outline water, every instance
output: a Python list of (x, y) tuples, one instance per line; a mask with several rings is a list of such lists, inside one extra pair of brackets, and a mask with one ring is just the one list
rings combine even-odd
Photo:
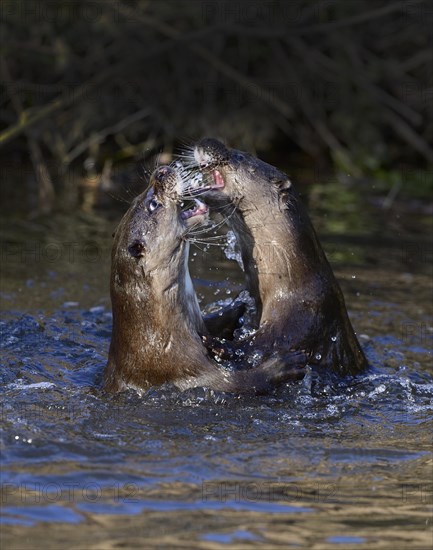
[[(278, 548), (432, 548), (432, 443), (433, 381), (431, 358), (431, 282), (428, 263), (423, 260), (408, 265), (387, 240), (323, 239), (345, 294), (353, 324), (372, 367), (366, 374), (330, 384), (311, 375), (266, 397), (236, 397), (195, 389), (182, 394), (169, 387), (150, 390), (142, 399), (133, 391), (113, 396), (104, 395), (97, 386), (106, 361), (111, 329), (111, 317), (108, 288), (110, 236), (115, 224), (93, 216), (80, 221), (62, 218), (41, 222), (5, 224), (2, 264), (1, 378), (2, 466), (2, 547), (10, 549), (61, 548)], [(199, 296), (208, 303), (242, 290), (240, 267), (216, 248), (204, 254), (198, 251), (192, 264)]]

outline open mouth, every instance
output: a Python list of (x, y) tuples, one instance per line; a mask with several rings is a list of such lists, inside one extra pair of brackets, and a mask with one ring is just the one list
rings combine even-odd
[[(184, 189), (183, 194), (184, 198), (193, 198), (198, 196), (206, 192), (211, 191), (215, 191), (222, 190), (225, 186), (225, 182), (223, 177), (217, 169), (213, 169), (208, 175), (207, 179), (212, 180), (206, 184), (202, 182), (198, 185), (190, 185)], [(202, 167), (199, 168), (202, 169)]]
[(204, 216), (208, 214), (208, 206), (199, 200), (194, 198), (194, 205), (192, 208), (182, 211), (181, 214), (182, 219), (188, 222), (190, 220), (199, 216)]
[(220, 189), (225, 187), (225, 182), (223, 177), (219, 171), (215, 169), (211, 173), (214, 183), (211, 187), (211, 189)]
[(213, 179), (213, 183), (201, 187), (201, 191), (215, 190), (219, 190), (225, 187), (225, 182), (223, 177), (220, 171), (216, 167), (215, 158), (204, 151), (198, 148), (196, 148), (194, 152), (194, 156), (198, 166), (200, 170), (208, 175)]

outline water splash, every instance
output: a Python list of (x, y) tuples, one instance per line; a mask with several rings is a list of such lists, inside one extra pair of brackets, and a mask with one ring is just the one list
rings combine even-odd
[(239, 247), (238, 248), (236, 237), (233, 231), (229, 230), (226, 235), (227, 242), (227, 246), (224, 250), (225, 256), (230, 260), (235, 260), (244, 272), (244, 267)]

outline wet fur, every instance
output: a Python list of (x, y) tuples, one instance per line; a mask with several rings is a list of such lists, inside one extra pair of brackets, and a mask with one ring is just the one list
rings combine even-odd
[(209, 170), (218, 169), (225, 181), (225, 187), (220, 190), (206, 192), (204, 198), (211, 205), (231, 204), (236, 206), (236, 212), (228, 221), (238, 240), (246, 273), (247, 287), (257, 304), (256, 333), (254, 337), (254, 347), (260, 350), (278, 349), (282, 354), (287, 348), (306, 349), (310, 356), (310, 362), (340, 373), (354, 374), (363, 370), (367, 364), (348, 317), (343, 296), (304, 207), (286, 174), (247, 153), (227, 148), (216, 140), (206, 139), (196, 145), (196, 151), (206, 152), (206, 157), (210, 162)]
[[(218, 390), (240, 393), (263, 393), (282, 381), (299, 378), (306, 361), (305, 356), (299, 355), (289, 364), (283, 362), (276, 356), (254, 369), (243, 371), (232, 371), (223, 367), (211, 359), (201, 337), (207, 333), (189, 277), (187, 262), (188, 255), (187, 230), (179, 215), (180, 209), (173, 188), (163, 177), (159, 179), (154, 175), (151, 179), (151, 189), (137, 197), (121, 221), (114, 235), (110, 288), (113, 314), (113, 325), (108, 364), (106, 368), (104, 387), (107, 391), (117, 391), (130, 387), (141, 390), (168, 382), (182, 389), (199, 386), (204, 386)], [(149, 212), (149, 203), (156, 198), (162, 205), (156, 212)]]

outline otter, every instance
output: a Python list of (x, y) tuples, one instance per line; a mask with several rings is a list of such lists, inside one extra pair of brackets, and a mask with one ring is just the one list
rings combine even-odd
[(256, 303), (255, 333), (248, 345), (260, 350), (279, 349), (282, 356), (287, 347), (306, 350), (309, 356), (309, 363), (340, 374), (356, 374), (367, 368), (367, 361), (355, 335), (347, 313), (344, 298), (306, 211), (288, 176), (276, 168), (245, 152), (229, 148), (214, 138), (205, 138), (197, 143), (193, 150), (194, 164), (211, 183), (193, 191), (212, 207), (231, 207), (224, 210), (230, 214), (226, 221), (236, 235), (246, 276), (247, 288)]
[(111, 392), (131, 388), (142, 391), (156, 385), (171, 383), (181, 390), (193, 387), (202, 387), (229, 392), (257, 394), (265, 392), (282, 382), (299, 378), (305, 366), (306, 357), (295, 353), (289, 366), (276, 355), (260, 365), (247, 370), (236, 370), (214, 360), (200, 338), (207, 333), (188, 270), (188, 234), (207, 219), (208, 207), (196, 198), (192, 208), (186, 209), (180, 201), (185, 184), (180, 171), (170, 166), (160, 166), (151, 176), (149, 189), (136, 198), (122, 219), (114, 234), (110, 287), (113, 317), (113, 325), (108, 362), (104, 375), (104, 389)]

